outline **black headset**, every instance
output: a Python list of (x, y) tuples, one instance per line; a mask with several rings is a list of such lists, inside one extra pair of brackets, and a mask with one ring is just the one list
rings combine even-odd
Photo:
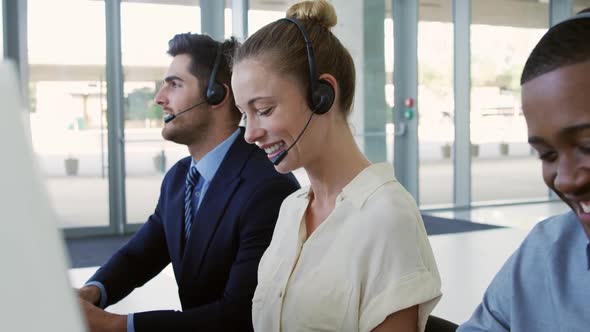
[(590, 11), (585, 11), (587, 12), (581, 12), (570, 17), (554, 25), (554, 27), (563, 23), (572, 22), (570, 21), (575, 21), (583, 19), (590, 19)]
[(335, 97), (334, 89), (328, 81), (318, 78), (316, 71), (312, 45), (306, 32), (301, 22), (297, 19), (293, 17), (288, 18), (283, 18), (280, 20), (285, 20), (294, 23), (302, 33), (304, 40), (306, 49), (309, 68), (310, 90), (309, 92), (308, 103), (311, 109), (314, 114), (323, 114), (329, 111), (334, 101)]
[(215, 106), (220, 104), (225, 98), (227, 91), (224, 85), (220, 83), (216, 80), (218, 69), (220, 65), (222, 54), (222, 43), (220, 43), (218, 47), (216, 56), (212, 71), (210, 76), (205, 94), (205, 99), (209, 105)]

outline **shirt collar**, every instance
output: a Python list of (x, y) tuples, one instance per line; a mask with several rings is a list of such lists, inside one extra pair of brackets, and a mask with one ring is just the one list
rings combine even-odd
[[(370, 165), (361, 171), (351, 182), (346, 185), (336, 199), (337, 202), (347, 200), (351, 202), (356, 208), (361, 208), (373, 192), (383, 185), (390, 182), (395, 182), (393, 166), (389, 163), (385, 162)], [(311, 187), (308, 187), (301, 190), (296, 196), (298, 198), (308, 200), (311, 193)]]
[(394, 174), (393, 166), (389, 163), (385, 162), (370, 165), (362, 171), (348, 184), (343, 188), (342, 192), (337, 199), (341, 201), (346, 200), (350, 200), (355, 207), (361, 208), (368, 199), (378, 188), (387, 183), (396, 181)]
[(197, 162), (191, 157), (191, 167), (196, 166), (197, 169), (200, 175), (206, 182), (210, 182), (216, 173), (223, 160), (229, 149), (236, 139), (240, 132), (239, 128), (226, 139), (212, 150), (210, 151)]

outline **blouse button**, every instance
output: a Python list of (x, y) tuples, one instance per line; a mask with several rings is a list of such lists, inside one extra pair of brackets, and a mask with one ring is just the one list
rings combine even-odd
[(283, 293), (281, 290), (279, 293), (279, 298), (282, 298)]

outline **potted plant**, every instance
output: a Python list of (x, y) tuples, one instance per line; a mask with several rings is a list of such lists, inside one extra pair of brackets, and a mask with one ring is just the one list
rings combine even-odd
[(473, 144), (472, 142), (471, 147), (471, 155), (474, 157), (478, 157), (479, 153), (479, 145), (477, 144)]
[(162, 149), (160, 152), (156, 153), (156, 154), (153, 158), (154, 165), (156, 170), (162, 173), (164, 173), (166, 169), (166, 158), (165, 151)]
[(67, 156), (69, 157), (64, 160), (65, 167), (65, 171), (67, 176), (75, 176), (78, 174), (79, 166), (79, 159), (72, 156)]
[(441, 146), (441, 151), (443, 159), (450, 159), (452, 150), (452, 145), (448, 142), (447, 142)]
[(509, 144), (505, 142), (501, 142), (499, 147), (500, 149), (500, 154), (503, 156), (507, 156), (509, 153)]

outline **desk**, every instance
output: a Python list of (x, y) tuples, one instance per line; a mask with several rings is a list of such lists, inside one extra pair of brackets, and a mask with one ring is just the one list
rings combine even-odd
[[(513, 251), (517, 248), (526, 235), (526, 231), (515, 229), (505, 228), (472, 232), (438, 235), (429, 237), (442, 279), (443, 297), (432, 314), (457, 323), (465, 322), (471, 315), (476, 307), (481, 301), (483, 294), (493, 277)], [(126, 298), (115, 305), (109, 307), (107, 311), (123, 314), (140, 311), (164, 309), (180, 310), (181, 306), (178, 298), (177, 287), (170, 264), (166, 269), (141, 288), (137, 289)], [(98, 267), (70, 269), (70, 277), (74, 286), (79, 288), (93, 273)]]
[(477, 305), (481, 302), (484, 293), (492, 279), (512, 253), (516, 250), (529, 232), (518, 229), (505, 228), (489, 230), (430, 236), (429, 238), (441, 276), (443, 297), (433, 311), (433, 315), (458, 323), (464, 322), (470, 318)]
[[(108, 307), (106, 311), (119, 314), (127, 314), (133, 312), (137, 312), (153, 310), (182, 310), (178, 296), (178, 288), (176, 283), (171, 265), (168, 265), (164, 270), (142, 287), (135, 290), (125, 298), (116, 304)], [(80, 288), (94, 273), (99, 267), (89, 267), (87, 268), (80, 268), (70, 269), (69, 273), (72, 286)]]

